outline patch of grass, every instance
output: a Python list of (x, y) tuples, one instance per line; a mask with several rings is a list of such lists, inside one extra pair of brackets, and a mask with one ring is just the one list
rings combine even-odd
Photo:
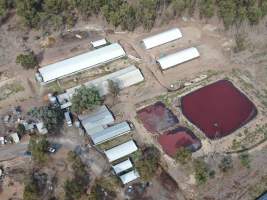
[(128, 141), (132, 139), (132, 133), (128, 133), (128, 134), (123, 135), (114, 139), (101, 144), (97, 145), (98, 148), (102, 150), (106, 150), (118, 145)]
[(249, 187), (248, 192), (251, 198), (251, 199), (255, 199), (259, 196), (264, 192), (265, 192), (265, 191), (267, 187), (267, 177), (266, 175), (262, 177), (261, 178), (258, 183), (254, 184)]
[(25, 89), (20, 83), (16, 82), (8, 84), (7, 84), (1, 87), (0, 90), (0, 100), (3, 100), (9, 97), (9, 96), (14, 94), (25, 90)]

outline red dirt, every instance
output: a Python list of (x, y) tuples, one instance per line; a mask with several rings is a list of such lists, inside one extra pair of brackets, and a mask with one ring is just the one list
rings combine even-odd
[(256, 116), (257, 112), (256, 108), (252, 102), (242, 93), (229, 81), (225, 80), (221, 80), (217, 82), (212, 84), (211, 84), (182, 97), (182, 111), (185, 116), (194, 124), (202, 130), (208, 138), (213, 139), (220, 138), (230, 134), (248, 122)]
[(157, 102), (154, 104), (146, 107), (138, 111), (137, 114), (138, 117), (142, 122), (144, 126), (149, 132), (153, 133), (157, 133), (165, 130), (172, 127), (178, 123), (179, 122), (177, 118), (172, 112), (170, 109), (166, 108), (166, 106), (161, 102)]
[(201, 148), (201, 143), (199, 139), (189, 130), (188, 129), (183, 127), (180, 127), (173, 130), (165, 132), (159, 137), (158, 141), (162, 147), (165, 152), (166, 153), (171, 156), (175, 156), (177, 149), (181, 148), (182, 147), (187, 148), (193, 152), (199, 150), (197, 149)]

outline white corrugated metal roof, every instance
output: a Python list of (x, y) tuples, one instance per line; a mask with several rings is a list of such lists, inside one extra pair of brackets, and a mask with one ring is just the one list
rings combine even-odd
[(140, 177), (139, 172), (138, 174), (137, 170), (133, 170), (125, 174), (120, 176), (120, 178), (123, 184), (126, 184)]
[(124, 161), (117, 164), (113, 166), (112, 167), (116, 174), (118, 174), (129, 169), (133, 167), (132, 163), (131, 163), (130, 159), (128, 159)]
[(94, 48), (99, 47), (103, 45), (107, 44), (107, 42), (105, 38), (103, 39), (101, 39), (96, 41), (92, 41), (91, 43)]
[[(141, 82), (145, 79), (140, 71), (140, 70), (133, 65), (132, 65), (128, 67), (110, 74), (104, 76), (94, 80), (88, 82), (84, 84), (87, 87), (96, 87), (99, 92), (101, 96), (108, 94), (109, 90), (108, 80), (111, 80), (118, 84), (118, 87), (121, 89), (128, 87)], [(67, 89), (66, 91), (70, 97), (75, 93), (75, 89), (77, 89), (82, 86), (80, 85), (73, 88)]]
[(137, 147), (133, 140), (131, 140), (127, 142), (119, 145), (115, 147), (104, 152), (107, 157), (110, 163), (116, 160), (126, 156), (136, 151), (137, 151), (138, 148)]
[(182, 35), (181, 31), (177, 28), (174, 28), (166, 31), (152, 36), (144, 39), (142, 41), (146, 49), (148, 49), (164, 44), (178, 39), (182, 37)]
[(91, 138), (94, 144), (97, 145), (105, 142), (120, 136), (125, 134), (131, 131), (131, 129), (128, 123), (126, 122), (121, 122), (121, 123), (111, 126), (99, 132), (97, 132), (91, 135)]
[(102, 64), (122, 57), (126, 55), (123, 49), (118, 43), (115, 43), (110, 45), (88, 52), (68, 59), (52, 64), (48, 65), (39, 69), (39, 71), (43, 79), (43, 82), (47, 83), (55, 80), (61, 78), (77, 73), (84, 70), (96, 67)]
[(195, 47), (190, 47), (192, 48), (185, 49), (176, 53), (168, 55), (157, 60), (157, 61), (160, 65), (160, 67), (164, 70), (177, 65), (193, 59), (199, 57), (200, 55), (198, 51)]
[(101, 106), (101, 107), (91, 114), (87, 115), (79, 115), (78, 117), (81, 122), (87, 133), (88, 134), (90, 135), (100, 131), (109, 124), (113, 123), (114, 122), (114, 118), (112, 114), (108, 109), (106, 106)]

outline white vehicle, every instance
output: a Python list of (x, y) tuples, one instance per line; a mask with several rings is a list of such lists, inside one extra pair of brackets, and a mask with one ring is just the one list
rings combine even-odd
[(53, 153), (55, 153), (56, 149), (52, 147), (48, 147), (47, 151), (48, 149), (48, 152)]
[(65, 119), (68, 126), (71, 127), (72, 125), (72, 120), (70, 115), (70, 111), (69, 113), (68, 111), (64, 113)]

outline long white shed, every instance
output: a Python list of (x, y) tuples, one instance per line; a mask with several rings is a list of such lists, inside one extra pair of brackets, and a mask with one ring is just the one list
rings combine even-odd
[(173, 54), (168, 55), (157, 60), (157, 62), (160, 66), (162, 70), (166, 70), (167, 69), (183, 63), (188, 61), (199, 57), (200, 55), (199, 51), (194, 47), (190, 47), (192, 48), (185, 49), (181, 51), (177, 52)]
[(135, 180), (140, 177), (140, 176), (137, 170), (133, 170), (129, 172), (120, 176), (120, 178), (122, 182), (124, 185), (130, 182)]
[(172, 28), (174, 29), (171, 29), (149, 37), (142, 40), (143, 46), (144, 44), (145, 49), (150, 49), (157, 46), (173, 41), (178, 39), (182, 37), (182, 35), (181, 31), (177, 28)]
[(128, 133), (131, 131), (131, 128), (127, 122), (121, 122), (121, 123), (111, 126), (102, 130), (103, 131), (97, 132), (91, 135), (91, 138), (92, 140), (95, 145), (101, 144), (105, 142), (113, 139)]
[(126, 56), (126, 54), (122, 47), (117, 43), (116, 43), (85, 53), (54, 63), (41, 68), (38, 70), (39, 72), (37, 76), (39, 81), (41, 78), (41, 83), (44, 84), (69, 76), (88, 69), (94, 68), (106, 63), (120, 58)]
[(110, 163), (111, 162), (112, 162), (119, 159), (124, 157), (138, 150), (138, 149), (136, 145), (133, 140), (131, 140), (129, 141), (124, 143), (110, 149), (104, 152)]

